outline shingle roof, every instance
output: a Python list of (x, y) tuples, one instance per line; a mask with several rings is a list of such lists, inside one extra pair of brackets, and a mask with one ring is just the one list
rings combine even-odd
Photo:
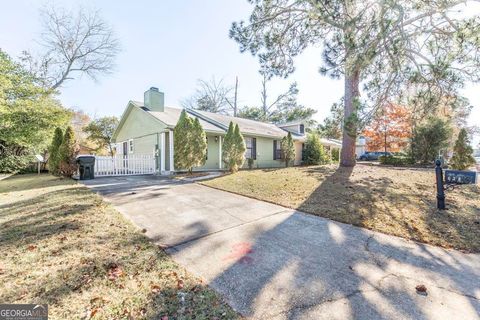
[(239, 126), (241, 132), (245, 135), (251, 135), (272, 137), (276, 137), (280, 138), (285, 136), (287, 132), (278, 127), (274, 124), (268, 123), (247, 119), (225, 115), (203, 111), (198, 110), (194, 110), (194, 112), (204, 116), (204, 117), (212, 120), (219, 123), (224, 126), (228, 128), (229, 124), (231, 121)]
[[(133, 104), (147, 112), (170, 127), (174, 127), (178, 121), (178, 120), (183, 109), (168, 107), (164, 107), (165, 112), (152, 111), (145, 107), (142, 102), (132, 101)], [(205, 131), (210, 132), (214, 132), (221, 133), (226, 132), (222, 129), (200, 118), (199, 119), (200, 123)], [(191, 116), (195, 118), (195, 116)]]

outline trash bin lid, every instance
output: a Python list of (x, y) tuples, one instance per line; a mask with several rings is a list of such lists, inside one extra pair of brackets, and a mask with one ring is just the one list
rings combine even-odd
[(76, 161), (79, 163), (85, 163), (83, 164), (90, 163), (94, 163), (95, 161), (95, 156), (91, 155), (80, 155), (76, 157)]

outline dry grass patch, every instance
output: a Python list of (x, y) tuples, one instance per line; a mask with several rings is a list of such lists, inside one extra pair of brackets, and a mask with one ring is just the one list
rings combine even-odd
[(70, 180), (44, 175), (19, 175), (0, 181), (0, 303), (45, 303), (49, 305), (50, 319), (168, 319), (228, 319), (239, 317), (212, 290), (173, 261), (116, 211), (88, 189)]
[(447, 211), (437, 211), (436, 206), (435, 176), (434, 170), (384, 167), (358, 164), (355, 168), (340, 168), (334, 166), (297, 167), (281, 169), (247, 170), (203, 182), (205, 185), (268, 201), (331, 219), (406, 238), (447, 248), (454, 248), (472, 252), (480, 252), (480, 190), (478, 185), (461, 186), (447, 192)]
[(179, 180), (195, 178), (202, 177), (206, 176), (210, 174), (210, 172), (191, 172), (193, 173), (187, 172), (181, 172), (183, 173), (178, 173), (174, 175), (174, 178), (179, 179)]

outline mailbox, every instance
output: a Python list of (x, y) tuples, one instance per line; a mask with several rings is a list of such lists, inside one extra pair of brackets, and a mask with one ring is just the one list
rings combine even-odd
[(448, 184), (476, 184), (477, 182), (477, 172), (473, 171), (448, 170), (445, 170), (445, 183)]

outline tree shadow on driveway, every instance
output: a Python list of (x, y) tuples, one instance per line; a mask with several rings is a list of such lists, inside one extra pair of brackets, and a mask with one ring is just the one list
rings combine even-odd
[[(477, 319), (480, 312), (480, 256), (463, 254), (413, 242), (298, 212), (285, 212), (173, 248), (171, 252), (176, 259), (190, 270), (205, 278), (211, 286), (224, 295), (233, 308), (248, 317), (262, 319), (383, 319), (399, 318), (412, 319), (429, 319), (450, 318)], [(331, 183), (349, 183), (350, 169), (340, 168), (315, 190), (315, 199), (306, 199), (305, 204), (314, 205), (323, 192), (330, 192)], [(415, 287), (421, 284), (427, 286), (427, 295), (418, 294)], [(385, 188), (390, 182), (385, 180), (384, 185), (376, 184), (375, 188)]]

